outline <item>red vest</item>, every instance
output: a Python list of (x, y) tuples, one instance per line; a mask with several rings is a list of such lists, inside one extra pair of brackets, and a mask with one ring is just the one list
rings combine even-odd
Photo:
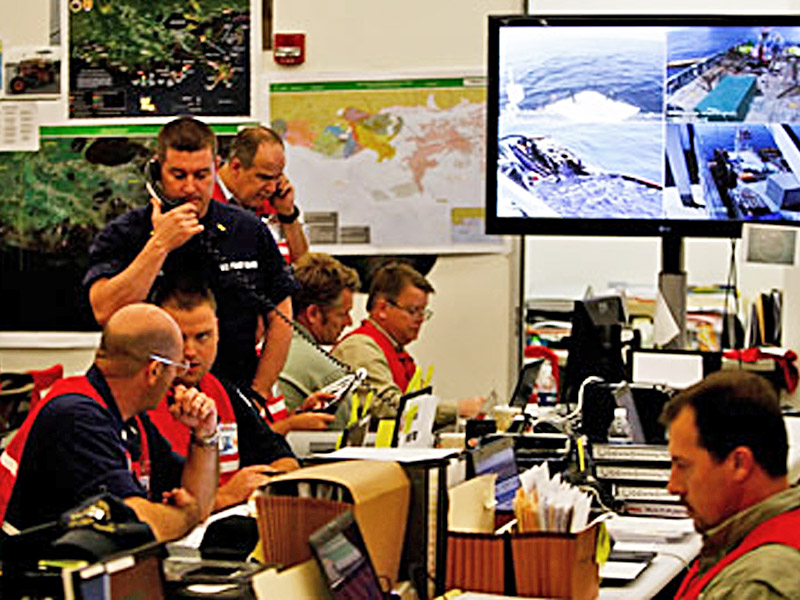
[[(199, 390), (214, 401), (217, 406), (217, 413), (219, 417), (219, 484), (224, 486), (228, 481), (239, 469), (239, 434), (236, 424), (236, 416), (231, 405), (231, 400), (219, 380), (210, 373), (206, 373), (198, 386)], [(189, 428), (170, 414), (167, 398), (163, 398), (157, 407), (147, 413), (153, 423), (161, 434), (166, 438), (173, 450), (185, 458), (189, 452), (189, 444), (191, 440), (191, 432)]]
[(406, 392), (410, 381), (416, 370), (415, 362), (409, 353), (405, 351), (398, 351), (391, 340), (369, 320), (364, 320), (360, 327), (347, 334), (344, 339), (355, 334), (360, 334), (368, 336), (376, 342), (386, 357), (394, 382), (400, 389), (402, 393)]
[(676, 600), (696, 600), (709, 582), (713, 579), (728, 565), (750, 551), (762, 545), (775, 543), (792, 547), (800, 550), (800, 509), (795, 509), (776, 516), (760, 524), (744, 537), (740, 544), (705, 573), (698, 577), (699, 561), (695, 562), (683, 582), (676, 596)]
[[(5, 515), (13, 490), (16, 481), (19, 464), (22, 458), (26, 441), (36, 417), (44, 406), (52, 399), (62, 395), (77, 394), (93, 399), (105, 409), (108, 409), (106, 402), (85, 376), (77, 376), (59, 380), (54, 383), (46, 397), (42, 400), (31, 410), (20, 428), (8, 446), (0, 457), (0, 523), (4, 520)], [(149, 467), (150, 463), (146, 432), (138, 414), (135, 418), (141, 442), (141, 452), (139, 461), (134, 462), (126, 450), (129, 468), (143, 487), (149, 492)]]
[[(219, 447), (220, 476), (219, 485), (225, 485), (228, 481), (239, 469), (238, 429), (232, 405), (227, 393), (218, 379), (209, 372), (199, 381), (198, 389), (215, 401), (218, 413), (220, 438)], [(156, 408), (148, 412), (148, 416), (159, 431), (169, 442), (173, 450), (185, 458), (188, 453), (191, 433), (189, 428), (177, 420), (170, 414), (166, 396)]]

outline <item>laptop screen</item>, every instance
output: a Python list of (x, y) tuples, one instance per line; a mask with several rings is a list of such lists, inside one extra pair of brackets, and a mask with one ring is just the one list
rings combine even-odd
[(337, 600), (382, 600), (384, 596), (361, 533), (351, 511), (346, 511), (312, 534), (309, 540), (312, 551), (318, 563), (332, 595)]
[(545, 359), (537, 359), (523, 365), (520, 371), (518, 379), (511, 399), (509, 403), (510, 406), (519, 407), (524, 409), (528, 404), (530, 397), (534, 390), (536, 379), (543, 363)]
[(632, 391), (630, 387), (626, 382), (617, 385), (613, 392), (617, 406), (626, 408), (627, 413), (627, 417), (631, 427), (631, 432), (634, 443), (643, 444), (647, 442), (637, 407), (635, 403)]
[(472, 457), (475, 476), (491, 473), (497, 473), (497, 478), (495, 490), (496, 510), (509, 511), (513, 509), (512, 503), (517, 490), (521, 485), (514, 449), (514, 442), (512, 438), (503, 438), (492, 442), (473, 451)]

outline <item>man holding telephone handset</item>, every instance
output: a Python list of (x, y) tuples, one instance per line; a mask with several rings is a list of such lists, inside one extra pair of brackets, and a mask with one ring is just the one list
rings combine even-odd
[(275, 238), (279, 248), (287, 262), (294, 263), (308, 251), (308, 243), (299, 217), (300, 212), (294, 201), (294, 188), (284, 173), (285, 155), (283, 140), (273, 130), (263, 126), (243, 128), (233, 140), (226, 163), (220, 167), (213, 198), (221, 202), (230, 202), (254, 212), (264, 220)]
[[(217, 299), (220, 330), (219, 352), (214, 371), (241, 386), (249, 386), (264, 397), (268, 397), (285, 361), (292, 334), (290, 323), (276, 315), (276, 309), (291, 319), (292, 309), (290, 296), (294, 283), (269, 231), (257, 217), (239, 208), (212, 200), (217, 168), (217, 147), (215, 134), (207, 125), (191, 117), (181, 117), (165, 125), (158, 134), (157, 164), (148, 166), (152, 198), (149, 205), (131, 211), (109, 223), (96, 237), (90, 249), (89, 268), (83, 282), (96, 320), (102, 325), (121, 306), (149, 299), (164, 277), (175, 272), (196, 271), (206, 276)], [(267, 324), (266, 343), (260, 357), (256, 353), (255, 346), (258, 321), (263, 316)]]

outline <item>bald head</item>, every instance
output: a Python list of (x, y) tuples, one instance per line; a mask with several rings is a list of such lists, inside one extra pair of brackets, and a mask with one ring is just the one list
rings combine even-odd
[(180, 329), (171, 316), (162, 309), (152, 304), (137, 303), (125, 306), (113, 314), (104, 327), (100, 344), (97, 353), (98, 363), (104, 371), (112, 370), (114, 375), (122, 376), (131, 375), (148, 362), (148, 358), (152, 353), (175, 360), (182, 360), (182, 339)]

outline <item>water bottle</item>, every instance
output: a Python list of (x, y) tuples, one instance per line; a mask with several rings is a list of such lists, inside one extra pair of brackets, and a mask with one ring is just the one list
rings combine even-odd
[(609, 427), (607, 437), (609, 443), (622, 444), (628, 444), (633, 443), (632, 429), (627, 414), (627, 409), (624, 407), (616, 407), (614, 410), (614, 417)]
[(537, 402), (541, 405), (555, 405), (557, 392), (556, 384), (549, 361), (545, 361), (540, 368), (534, 386), (537, 396)]

